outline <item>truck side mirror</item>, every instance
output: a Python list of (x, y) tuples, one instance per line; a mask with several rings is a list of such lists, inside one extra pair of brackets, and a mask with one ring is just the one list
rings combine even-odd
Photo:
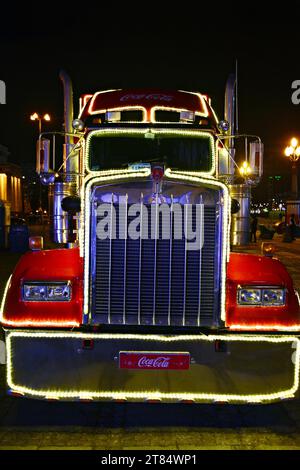
[(68, 224), (68, 243), (76, 243), (78, 230), (78, 225), (75, 214), (81, 211), (81, 202), (80, 197), (76, 196), (67, 196), (61, 200), (61, 208), (67, 212)]
[(263, 174), (263, 161), (264, 145), (260, 142), (251, 142), (250, 145), (250, 166), (252, 170), (253, 175), (254, 175), (259, 178), (261, 178)]
[(39, 174), (44, 173), (48, 173), (50, 170), (50, 140), (41, 138), (37, 141), (36, 152), (36, 172)]

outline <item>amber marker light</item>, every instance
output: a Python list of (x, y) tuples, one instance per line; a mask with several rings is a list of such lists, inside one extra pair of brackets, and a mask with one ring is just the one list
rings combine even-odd
[(274, 253), (275, 255), (276, 249), (275, 244), (267, 242), (263, 242), (261, 246), (261, 251), (262, 255), (269, 257), (273, 257)]
[(29, 249), (33, 251), (39, 251), (43, 249), (43, 237), (41, 236), (34, 236), (29, 238)]

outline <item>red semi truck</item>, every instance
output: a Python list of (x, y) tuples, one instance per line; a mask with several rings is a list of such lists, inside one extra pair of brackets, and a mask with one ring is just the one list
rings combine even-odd
[(40, 237), (30, 239), (30, 251), (22, 256), (6, 286), (1, 308), (1, 323), (5, 333), (7, 360), (7, 383), (9, 394), (39, 399), (195, 402), (263, 403), (294, 397), (299, 386), (300, 320), (299, 298), (289, 274), (281, 262), (271, 257), (230, 252), (231, 245), (241, 244), (249, 231), (249, 184), (262, 175), (261, 141), (254, 137), (249, 158), (253, 173), (242, 183), (236, 179), (234, 141), (238, 136), (234, 128), (234, 80), (228, 81), (225, 104), (225, 120), (219, 122), (208, 97), (200, 93), (166, 90), (109, 90), (81, 96), (79, 117), (73, 121), (72, 88), (68, 75), (61, 73), (65, 92), (65, 138), (63, 164), (57, 169), (51, 159), (60, 135), (40, 135), (38, 150), (38, 171), (44, 183), (48, 183), (52, 209), (54, 240), (60, 244), (57, 249), (43, 250)]

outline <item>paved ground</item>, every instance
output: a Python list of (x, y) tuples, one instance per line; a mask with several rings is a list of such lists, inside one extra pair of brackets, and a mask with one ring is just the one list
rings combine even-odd
[[(296, 289), (300, 291), (300, 240), (299, 238), (290, 243), (284, 242), (282, 240), (282, 235), (275, 234), (273, 240), (269, 241), (274, 244), (276, 248), (276, 252), (275, 256), (284, 263), (293, 279)], [(261, 245), (263, 241), (259, 240), (258, 240), (256, 244), (253, 243), (246, 247), (240, 248), (236, 251), (241, 251), (249, 253), (261, 253)], [(263, 240), (266, 242), (269, 242), (267, 240)]]
[[(4, 366), (0, 366), (0, 449), (101, 449), (110, 450), (133, 449), (153, 450), (238, 449), (300, 449), (300, 400), (287, 401), (270, 405), (186, 405), (90, 403), (58, 403), (12, 398), (5, 395), (4, 386)], [(295, 282), (296, 287), (300, 290), (300, 239), (289, 244), (281, 242), (281, 237), (276, 236), (274, 241), (278, 249), (277, 256), (285, 263)], [(4, 289), (4, 281), (8, 276), (19, 255), (0, 253), (0, 290)], [(260, 243), (243, 249), (248, 252), (258, 252)]]
[(275, 238), (275, 243), (278, 248), (277, 257), (283, 261), (292, 277), (296, 288), (300, 291), (300, 239), (295, 240), (294, 242), (290, 244), (277, 242)]

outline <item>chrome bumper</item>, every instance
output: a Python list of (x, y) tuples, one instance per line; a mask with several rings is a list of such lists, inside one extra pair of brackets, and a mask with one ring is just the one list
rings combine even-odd
[[(296, 336), (231, 334), (223, 335), (196, 335), (116, 334), (72, 332), (11, 330), (6, 332), (7, 370), (7, 385), (11, 393), (39, 399), (82, 400), (112, 400), (176, 402), (180, 401), (203, 402), (258, 403), (276, 401), (294, 396), (299, 386), (300, 341)], [(189, 370), (140, 370), (119, 368), (119, 351), (160, 352), (189, 352), (191, 360)], [(216, 341), (221, 341), (226, 352), (217, 352)]]

